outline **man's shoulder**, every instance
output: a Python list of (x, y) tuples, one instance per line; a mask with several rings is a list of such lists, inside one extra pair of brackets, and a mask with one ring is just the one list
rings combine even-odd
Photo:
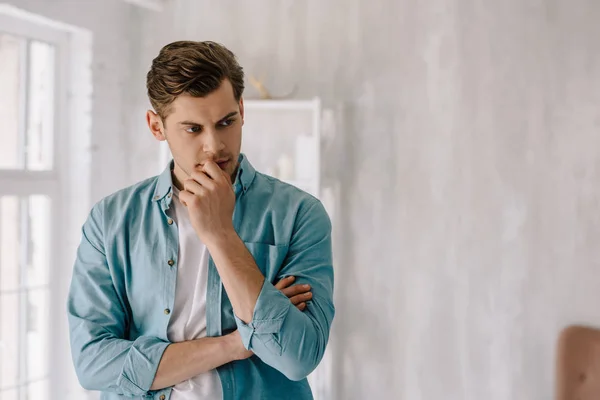
[[(254, 192), (260, 199), (256, 203), (267, 209), (267, 212), (272, 218), (274, 210), (276, 215), (290, 222), (300, 223), (304, 221), (309, 221), (326, 227), (331, 225), (329, 216), (321, 200), (309, 193), (289, 183), (284, 182), (268, 175), (257, 172), (254, 184)], [(267, 215), (265, 214), (257, 213), (257, 215)]]
[(104, 209), (112, 209), (133, 206), (137, 204), (148, 203), (152, 199), (158, 179), (158, 176), (153, 176), (116, 191), (102, 198), (96, 203), (95, 207), (100, 207)]
[(282, 205), (289, 209), (295, 205), (297, 207), (304, 207), (313, 205), (321, 202), (315, 196), (289, 183), (280, 180), (274, 177), (261, 173), (257, 171), (253, 188), (256, 193), (270, 198), (273, 203)]
[(313, 240), (330, 237), (332, 229), (331, 219), (322, 202), (311, 194), (295, 186), (268, 175), (256, 173), (256, 191), (263, 201), (256, 201), (252, 200), (255, 205), (260, 205), (260, 210), (254, 209), (257, 218), (268, 218), (269, 223), (262, 226), (278, 226), (277, 233), (274, 233), (276, 243), (307, 243)]

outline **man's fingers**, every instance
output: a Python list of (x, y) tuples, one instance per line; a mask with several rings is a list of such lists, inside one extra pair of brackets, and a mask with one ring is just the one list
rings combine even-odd
[(310, 292), (306, 293), (305, 293), (290, 297), (290, 301), (295, 305), (299, 305), (301, 303), (309, 300), (312, 299), (312, 293)]
[(184, 189), (189, 192), (195, 195), (202, 195), (206, 189), (202, 187), (202, 186), (199, 182), (194, 179), (185, 179), (183, 183)]
[(288, 287), (292, 284), (295, 279), (295, 277), (293, 276), (289, 276), (280, 280), (275, 284), (275, 288), (279, 289), (277, 290), (282, 290)]
[(290, 298), (296, 295), (308, 292), (310, 291), (310, 286), (308, 285), (293, 285), (295, 286), (288, 287), (281, 290), (288, 298)]
[(213, 161), (209, 160), (204, 163), (204, 167), (203, 169), (206, 174), (207, 175), (215, 181), (220, 181), (225, 180), (225, 177), (223, 172), (219, 166), (218, 165), (218, 164)]
[(186, 190), (182, 190), (179, 195), (179, 199), (182, 204), (186, 207), (187, 207), (191, 204), (192, 206), (196, 200), (197, 202), (197, 196), (193, 193)]
[(196, 171), (194, 171), (191, 175), (192, 180), (196, 182), (200, 186), (210, 190), (213, 190), (216, 186), (215, 182), (205, 173)]
[(306, 307), (306, 303), (303, 302), (295, 306), (301, 311), (305, 311), (304, 310)]

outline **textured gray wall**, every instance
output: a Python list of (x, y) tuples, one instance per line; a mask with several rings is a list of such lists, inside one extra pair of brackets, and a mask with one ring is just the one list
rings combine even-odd
[[(160, 47), (173, 39), (219, 40), (236, 51), (248, 73), (264, 74), (276, 94), (299, 84), (298, 97), (321, 96), (336, 112), (339, 133), (323, 152), (323, 184), (340, 187), (336, 242), (337, 270), (336, 293), (338, 313), (331, 344), (335, 362), (335, 399), (551, 399), (553, 390), (554, 348), (559, 329), (574, 321), (600, 325), (600, 68), (600, 3), (595, 0), (430, 0), (232, 1), (171, 0), (165, 14), (141, 12), (135, 17), (140, 47), (133, 50), (130, 94), (137, 113), (145, 109), (143, 75)], [(131, 181), (156, 173), (155, 146), (139, 114), (130, 118)]]

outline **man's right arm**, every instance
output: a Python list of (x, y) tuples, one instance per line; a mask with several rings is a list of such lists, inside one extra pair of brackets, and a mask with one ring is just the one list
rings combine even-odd
[(151, 390), (159, 390), (176, 384), (192, 378), (200, 374), (216, 368), (229, 362), (246, 358), (253, 354), (242, 347), (240, 335), (236, 332), (220, 337), (208, 337), (169, 345), (162, 356)]
[(125, 340), (129, 318), (126, 299), (120, 298), (115, 288), (104, 250), (102, 218), (99, 206), (95, 206), (82, 229), (82, 239), (78, 250), (68, 297), (68, 315), (71, 349), (76, 372), (81, 385), (87, 389), (113, 392), (129, 396), (140, 396), (149, 392), (171, 386), (236, 359), (240, 352), (231, 336), (208, 338), (173, 344), (152, 336), (140, 336), (135, 341)]

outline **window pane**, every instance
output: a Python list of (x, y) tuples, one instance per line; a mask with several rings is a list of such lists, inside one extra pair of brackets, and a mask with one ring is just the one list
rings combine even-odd
[(51, 220), (50, 199), (46, 196), (35, 195), (30, 197), (28, 207), (30, 228), (29, 229), (29, 252), (27, 274), (27, 286), (34, 287), (48, 284), (50, 260), (50, 241), (51, 235), (50, 226)]
[(2, 121), (2, 129), (0, 129), (0, 169), (13, 168), (23, 168), (23, 139), (19, 129), (21, 106), (20, 107), (21, 92), (25, 84), (23, 80), (23, 59), (22, 55), (26, 46), (26, 40), (5, 34), (0, 33), (0, 78), (0, 121)]
[[(37, 287), (48, 284), (50, 260), (51, 229), (50, 231), (51, 215), (50, 201), (47, 196), (35, 195), (28, 198), (20, 198), (12, 196), (0, 197), (0, 292), (15, 290), (24, 287)], [(22, 212), (28, 212), (24, 219), (20, 216)]]
[(53, 159), (54, 103), (54, 47), (43, 42), (31, 41), (29, 48), (29, 78), (27, 120), (27, 168), (31, 170), (47, 170), (52, 168)]
[(19, 198), (14, 196), (7, 196), (5, 197), (0, 197), (0, 293), (10, 290), (15, 290), (20, 286), (19, 261), (21, 250), (20, 235)]
[[(0, 389), (4, 388), (13, 387), (18, 384), (19, 376), (18, 369), (19, 371), (19, 336), (18, 332), (19, 328), (19, 306), (20, 298), (18, 293), (5, 294), (0, 294)], [(2, 394), (1, 398), (5, 398), (3, 391)]]
[(26, 197), (6, 196), (0, 198), (0, 388), (6, 388), (35, 379), (44, 379), (48, 376), (49, 330), (50, 300), (48, 284), (51, 235), (50, 227), (51, 219), (50, 199), (42, 194)]
[(42, 381), (34, 382), (29, 385), (27, 397), (25, 397), (29, 400), (47, 400), (49, 397), (49, 383), (46, 379)]
[(3, 125), (0, 131), (0, 169), (8, 169), (51, 170), (53, 165), (54, 116), (55, 112), (54, 92), (55, 74), (55, 50), (53, 46), (46, 43), (0, 33), (0, 104), (0, 119)]
[(49, 349), (48, 345), (49, 333), (49, 289), (30, 290), (28, 294), (27, 311), (27, 352), (28, 380), (35, 380), (43, 378), (47, 376), (49, 372), (48, 367), (48, 357)]

